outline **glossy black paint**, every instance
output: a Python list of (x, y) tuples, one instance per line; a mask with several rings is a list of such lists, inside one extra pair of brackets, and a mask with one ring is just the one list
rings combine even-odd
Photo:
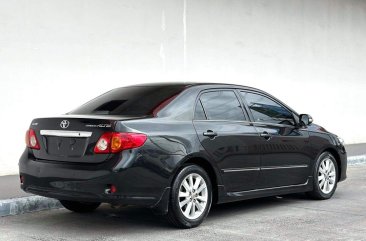
[[(218, 203), (296, 192), (312, 191), (312, 169), (317, 158), (324, 151), (330, 151), (337, 160), (340, 171), (340, 182), (346, 178), (347, 161), (345, 149), (336, 136), (314, 124), (307, 126), (298, 125), (299, 115), (287, 106), (269, 94), (253, 88), (223, 84), (184, 84), (184, 90), (166, 106), (153, 115), (140, 116), (76, 115), (64, 115), (60, 117), (35, 119), (31, 125), (41, 143), (41, 151), (26, 148), (19, 162), (20, 175), (24, 176), (24, 183), (20, 186), (24, 191), (64, 200), (89, 201), (141, 205), (156, 208), (157, 213), (166, 213), (173, 180), (178, 170), (186, 163), (194, 163), (203, 167), (209, 174), (214, 187), (214, 200)], [(195, 119), (195, 107), (201, 92), (223, 89), (232, 90), (236, 93), (245, 117), (242, 121), (214, 120)], [(240, 91), (247, 91), (264, 94), (284, 106), (293, 113), (297, 125), (290, 125), (254, 122), (245, 102), (240, 96)], [(106, 131), (129, 132), (140, 132), (148, 135), (148, 139), (142, 147), (124, 151), (118, 154), (100, 155), (93, 154), (93, 149), (100, 135)], [(40, 130), (62, 130), (59, 124), (63, 120), (71, 121), (68, 130), (88, 131), (93, 133), (91, 137), (79, 144), (77, 152), (69, 153), (67, 147), (63, 152), (51, 154), (47, 144), (51, 141), (40, 135)], [(109, 184), (117, 185), (117, 193), (106, 195), (105, 190)], [(159, 84), (160, 89), (175, 84)], [(69, 139), (57, 141), (71, 145)]]

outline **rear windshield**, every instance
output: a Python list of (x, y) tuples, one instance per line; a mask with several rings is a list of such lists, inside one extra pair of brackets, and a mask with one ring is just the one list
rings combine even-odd
[(158, 109), (161, 104), (182, 91), (186, 86), (175, 85), (173, 86), (133, 86), (120, 88), (112, 90), (90, 101), (78, 108), (68, 113), (68, 114), (93, 115), (115, 115), (132, 116), (151, 115)]

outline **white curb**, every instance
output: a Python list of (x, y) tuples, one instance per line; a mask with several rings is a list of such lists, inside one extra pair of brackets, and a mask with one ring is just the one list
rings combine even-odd
[(31, 196), (29, 197), (16, 198), (12, 199), (0, 200), (0, 217), (12, 215), (16, 215), (31, 212), (45, 210), (60, 208), (62, 207), (62, 206), (59, 201), (54, 199), (38, 196)]
[(349, 165), (353, 165), (366, 164), (366, 155), (359, 155), (361, 156), (356, 156), (348, 157), (348, 163)]

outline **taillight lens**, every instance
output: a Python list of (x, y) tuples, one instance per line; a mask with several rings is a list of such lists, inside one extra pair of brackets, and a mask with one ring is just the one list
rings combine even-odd
[(30, 147), (28, 148), (39, 150), (40, 148), (40, 146), (37, 138), (36, 135), (35, 131), (33, 129), (29, 129), (26, 133), (26, 143), (27, 147)]
[(145, 142), (147, 138), (148, 137), (144, 134), (140, 133), (127, 133), (111, 132), (107, 132), (102, 135), (99, 139), (94, 149), (94, 152), (98, 154), (115, 153), (117, 153), (127, 149), (131, 149), (136, 148), (142, 146)]
[(104, 133), (100, 138), (97, 143), (94, 149), (94, 152), (97, 153), (103, 154), (104, 153), (110, 153), (110, 144), (113, 134), (113, 132), (107, 132), (109, 133)]

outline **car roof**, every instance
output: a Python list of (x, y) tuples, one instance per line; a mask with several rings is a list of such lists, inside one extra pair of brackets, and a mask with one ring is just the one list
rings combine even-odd
[(242, 88), (255, 90), (263, 92), (263, 91), (252, 87), (234, 84), (221, 83), (205, 82), (157, 82), (153, 83), (146, 83), (134, 85), (130, 85), (133, 86), (153, 86), (157, 87), (174, 86), (180, 86), (188, 88), (190, 87), (199, 86), (209, 87), (228, 88)]
[(296, 114), (298, 116), (297, 112), (283, 102), (278, 99), (272, 95), (262, 90), (255, 88), (247, 86), (240, 85), (234, 84), (221, 83), (199, 82), (156, 82), (154, 83), (148, 83), (144, 84), (132, 85), (133, 86), (153, 86), (158, 87), (175, 86), (179, 87), (179, 86), (186, 89), (195, 89), (199, 91), (206, 90), (204, 89), (211, 88), (235, 88), (240, 89), (249, 90), (264, 94), (274, 99)]

